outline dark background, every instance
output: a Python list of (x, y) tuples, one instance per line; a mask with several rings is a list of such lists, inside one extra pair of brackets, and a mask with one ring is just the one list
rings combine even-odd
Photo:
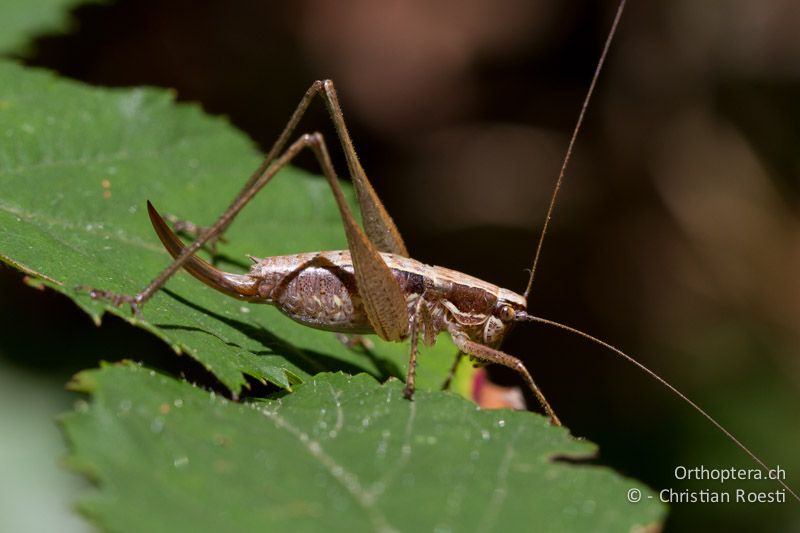
[[(768, 462), (786, 467), (790, 485), (800, 486), (800, 274), (800, 180), (800, 8), (792, 1), (671, 1), (634, 2), (628, 6), (581, 134), (546, 244), (530, 303), (531, 312), (584, 329), (634, 355), (703, 406)], [(92, 84), (110, 86), (154, 85), (173, 88), (180, 100), (199, 102), (209, 113), (226, 115), (266, 151), (313, 79), (334, 78), (356, 146), (366, 170), (417, 260), (454, 268), (521, 293), (561, 158), (615, 9), (615, 2), (502, 0), (245, 2), (122, 0), (113, 4), (78, 8), (72, 34), (40, 38), (22, 60)], [(518, 327), (504, 348), (522, 358), (571, 432), (600, 444), (600, 461), (660, 489), (734, 489), (738, 486), (675, 481), (674, 466), (754, 467), (747, 457), (690, 408), (632, 366), (578, 338), (534, 325)], [(66, 299), (23, 286), (18, 275), (3, 268), (0, 313), (19, 326), (3, 334), (4, 350), (27, 375), (63, 382), (72, 373), (101, 359), (149, 356), (154, 365), (178, 366), (165, 345), (111, 317), (98, 330)], [(733, 505), (673, 504), (667, 530), (800, 530), (797, 503)], [(319, 102), (301, 128), (334, 135)], [(496, 380), (516, 384), (515, 377), (493, 368)]]

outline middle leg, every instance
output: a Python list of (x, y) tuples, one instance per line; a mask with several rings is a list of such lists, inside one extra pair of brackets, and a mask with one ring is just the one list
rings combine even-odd
[(421, 311), (425, 303), (421, 295), (416, 303), (411, 319), (410, 338), (410, 353), (406, 384), (404, 391), (404, 397), (409, 400), (413, 399), (413, 395), (415, 390), (415, 383), (416, 365), (418, 350), (418, 336), (423, 314)]
[(441, 389), (445, 391), (449, 389), (454, 378), (457, 369), (463, 357), (463, 353), (460, 349), (455, 356), (453, 364), (450, 369), (446, 378), (442, 385)]

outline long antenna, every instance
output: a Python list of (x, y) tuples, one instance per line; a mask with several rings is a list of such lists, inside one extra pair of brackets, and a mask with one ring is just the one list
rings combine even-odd
[[(539, 323), (558, 328), (583, 337), (617, 354), (636, 366), (682, 399), (718, 429), (750, 457), (768, 474), (771, 469), (764, 461), (757, 456), (720, 423), (714, 418), (685, 395), (651, 369), (617, 348), (589, 334), (567, 325), (540, 317), (530, 315), (525, 312), (521, 312), (517, 314), (516, 320), (521, 320)], [(782, 479), (776, 476), (779, 483), (800, 503), (800, 496)]]
[(524, 293), (526, 300), (531, 291), (543, 244), (556, 203), (557, 196), (560, 190), (576, 139), (583, 122), (584, 117), (611, 44), (615, 34), (627, 0), (620, 0), (614, 19), (595, 70), (588, 90), (583, 102), (576, 124), (573, 130), (551, 198), (534, 257), (527, 286)]

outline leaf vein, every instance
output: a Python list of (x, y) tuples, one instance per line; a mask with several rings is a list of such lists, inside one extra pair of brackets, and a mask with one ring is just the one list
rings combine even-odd
[(274, 411), (264, 410), (263, 414), (273, 421), (277, 428), (286, 430), (298, 440), (303, 446), (328, 472), (333, 478), (343, 486), (357, 504), (364, 510), (377, 531), (387, 532), (396, 530), (389, 523), (385, 515), (375, 506), (372, 497), (364, 490), (358, 477), (341, 465), (332, 457), (323, 450), (319, 442), (311, 439), (309, 435), (290, 423)]

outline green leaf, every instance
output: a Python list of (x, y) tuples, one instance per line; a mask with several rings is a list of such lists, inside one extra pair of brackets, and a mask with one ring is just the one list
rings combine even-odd
[[(77, 286), (87, 286), (131, 294), (138, 292), (170, 262), (149, 223), (144, 203), (150, 198), (160, 210), (209, 225), (225, 208), (261, 160), (252, 142), (222, 119), (209, 117), (194, 105), (176, 104), (171, 92), (151, 89), (110, 90), (89, 87), (48, 74), (0, 61), (0, 228), (0, 259), (46, 283), (71, 298), (98, 323), (103, 312), (112, 312), (147, 330), (195, 358), (235, 392), (245, 383), (242, 372), (287, 387), (323, 370), (367, 371), (378, 377), (404, 374), (408, 347), (378, 342), (371, 356), (347, 348), (330, 333), (312, 330), (294, 323), (269, 306), (245, 304), (208, 288), (184, 273), (177, 274), (143, 309), (144, 320), (133, 320), (129, 312), (92, 299)], [(344, 248), (346, 244), (336, 208), (326, 182), (291, 167), (280, 173), (239, 217), (226, 236), (229, 242), (220, 249), (229, 260), (220, 265), (230, 271), (247, 270), (246, 254), (261, 256)], [(438, 385), (457, 351), (447, 340), (421, 356), (421, 387)]]
[[(380, 385), (366, 375), (322, 374), (283, 398), (252, 404), (233, 403), (187, 384), (134, 365), (116, 365), (78, 375), (74, 387), (92, 394), (92, 401), (64, 418), (64, 428), (74, 451), (69, 462), (98, 481), (99, 490), (82, 499), (79, 507), (108, 531), (245, 531), (249, 530), (402, 531), (629, 531), (663, 521), (665, 509), (648, 489), (605, 468), (557, 460), (591, 457), (595, 445), (569, 437), (566, 429), (552, 427), (545, 418), (529, 412), (483, 411), (454, 394), (420, 392), (415, 402), (404, 401), (398, 380)], [(638, 505), (627, 502), (627, 490), (640, 487), (644, 497)]]
[(59, 468), (57, 459), (67, 452), (63, 437), (53, 423), (53, 417), (68, 408), (74, 401), (57, 382), (10, 363), (9, 354), (0, 349), (0, 424), (3, 434), (0, 444), (0, 515), (3, 532), (57, 531), (61, 533), (82, 533), (90, 531), (85, 521), (71, 512), (74, 496), (87, 488), (85, 481)]
[(91, 2), (95, 3), (99, 0), (4, 0), (3, 5), (0, 9), (0, 53), (18, 52), (24, 52), (32, 39), (40, 35), (57, 31), (64, 31), (70, 28), (72, 23), (68, 15), (69, 11), (79, 5)]

